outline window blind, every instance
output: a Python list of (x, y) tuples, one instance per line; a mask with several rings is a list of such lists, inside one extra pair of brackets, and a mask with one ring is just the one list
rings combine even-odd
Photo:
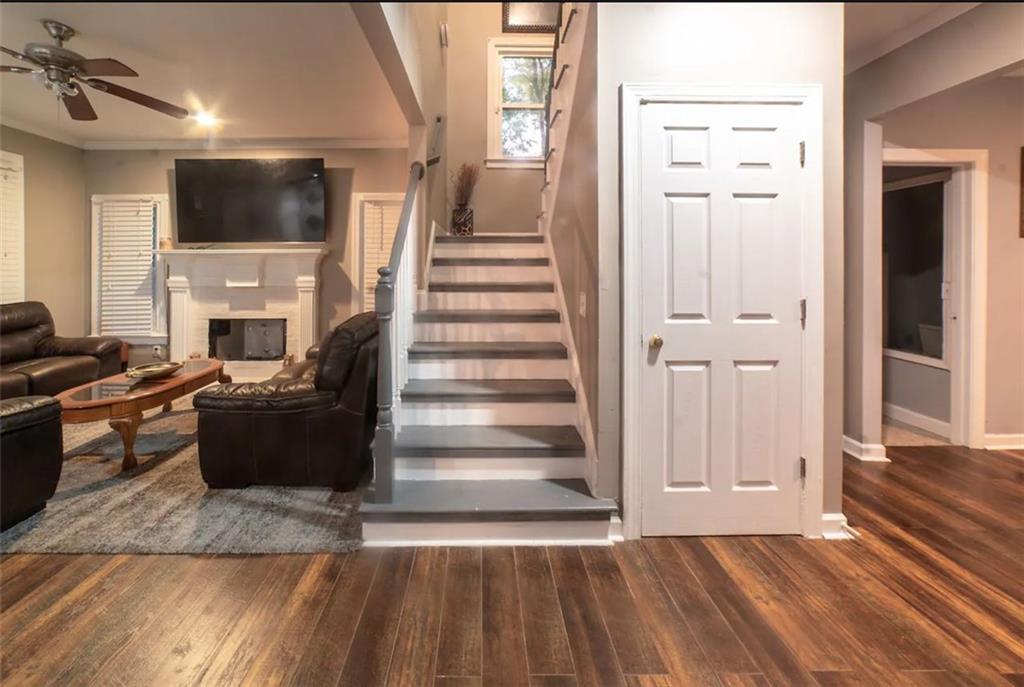
[(401, 212), (401, 203), (392, 201), (365, 201), (362, 208), (363, 218), (363, 277), (364, 311), (374, 310), (375, 306), (375, 288), (379, 277), (377, 269), (388, 264)]
[(24, 206), (24, 181), (23, 158), (19, 155), (0, 151), (0, 302), (5, 303), (25, 301), (25, 229)]
[(95, 281), (98, 327), (93, 326), (98, 334), (120, 336), (150, 336), (153, 332), (154, 314), (156, 302), (155, 283), (155, 249), (157, 245), (159, 215), (157, 203), (150, 197), (107, 199), (95, 201), (96, 235), (98, 257)]

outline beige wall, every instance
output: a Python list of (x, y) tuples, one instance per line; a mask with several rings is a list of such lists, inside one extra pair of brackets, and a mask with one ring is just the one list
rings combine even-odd
[(604, 495), (618, 494), (620, 473), (620, 374), (621, 368), (620, 341), (619, 168), (619, 86), (625, 82), (760, 83), (817, 83), (823, 85), (824, 109), (825, 313), (825, 511), (841, 511), (842, 347), (843, 259), (842, 233), (843, 9), (842, 4), (798, 4), (614, 3), (598, 5), (599, 272), (600, 276), (599, 340), (609, 343), (599, 350), (598, 415), (599, 491)]
[[(351, 194), (355, 192), (403, 192), (407, 178), (406, 149), (351, 150), (220, 150), (216, 151), (178, 150), (85, 151), (85, 194), (152, 193), (168, 193), (174, 205), (173, 176), (175, 158), (321, 157), (325, 158), (327, 190), (326, 203), (329, 253), (325, 256), (320, 268), (319, 322), (320, 334), (352, 315), (353, 283), (358, 284), (356, 245), (349, 224), (351, 212)], [(86, 280), (82, 279), (79, 287), (88, 293)]]
[[(597, 99), (596, 11), (588, 14), (588, 21), (575, 89), (574, 103), (557, 190), (558, 194), (551, 217), (550, 234), (568, 310), (567, 316), (571, 327), (592, 426), (597, 430), (598, 366), (599, 362), (598, 317), (597, 128)], [(581, 297), (586, 303), (585, 313), (580, 312)]]
[(9, 127), (0, 128), (0, 149), (23, 155), (25, 176), (26, 268), (26, 299), (43, 301), (53, 314), (58, 334), (69, 336), (80, 336), (88, 333), (90, 314), (89, 292), (84, 287), (87, 281), (89, 257), (88, 213), (85, 198), (85, 170), (83, 150)]
[(501, 2), (485, 3), (451, 3), (448, 8), (447, 93), (447, 160), (441, 161), (446, 174), (464, 163), (475, 163), (481, 165), (481, 175), (472, 203), (476, 232), (534, 232), (537, 227), (536, 217), (540, 207), (540, 188), (543, 178), (542, 170), (485, 169), (484, 162), (487, 152), (487, 38), (501, 36)]
[(989, 150), (989, 216), (986, 403), (987, 409), (986, 431), (990, 433), (1024, 433), (1024, 238), (1020, 238), (1020, 157), (1024, 139), (1024, 78), (992, 78), (931, 97), (897, 111), (881, 120), (886, 147), (939, 148), (980, 148)]

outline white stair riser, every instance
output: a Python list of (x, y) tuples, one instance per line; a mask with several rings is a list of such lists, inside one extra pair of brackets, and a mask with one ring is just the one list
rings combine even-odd
[(550, 267), (546, 266), (432, 266), (430, 273), (431, 282), (549, 282), (553, 281), (553, 273)]
[(460, 309), (483, 310), (516, 309), (553, 309), (557, 307), (554, 293), (534, 292), (519, 293), (497, 292), (443, 292), (429, 291), (427, 297), (427, 309)]
[(373, 547), (418, 546), (438, 546), (591, 545), (609, 545), (614, 541), (611, 521), (600, 520), (568, 521), (455, 522), (445, 521), (430, 521), (426, 519), (420, 522), (383, 522), (363, 521), (364, 546)]
[(408, 458), (397, 457), (395, 461), (395, 478), (399, 480), (418, 480), (425, 481), (448, 480), (501, 480), (571, 479), (585, 477), (587, 468), (585, 457), (563, 458), (552, 457), (484, 458)]
[(504, 258), (523, 257), (547, 257), (544, 244), (538, 243), (511, 244), (467, 243), (463, 244), (437, 244), (434, 248), (433, 257), (440, 258), (479, 257)]
[(548, 341), (559, 341), (561, 336), (561, 325), (557, 322), (528, 323), (522, 322), (508, 322), (504, 323), (488, 322), (429, 322), (415, 324), (415, 340), (420, 341), (442, 342), (446, 341), (457, 342), (502, 342), (525, 341), (541, 342)]
[(444, 360), (430, 359), (410, 359), (409, 373), (410, 379), (567, 379), (570, 372), (568, 361), (564, 359), (453, 359)]
[(443, 426), (458, 425), (521, 425), (552, 425), (557, 426), (574, 425), (578, 419), (575, 403), (452, 403), (416, 402), (402, 400), (402, 423), (409, 425), (439, 425)]

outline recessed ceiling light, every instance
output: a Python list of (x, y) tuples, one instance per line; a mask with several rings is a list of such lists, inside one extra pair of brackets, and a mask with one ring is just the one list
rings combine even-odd
[(214, 127), (218, 122), (217, 118), (211, 113), (204, 111), (197, 111), (192, 117), (200, 126), (207, 127)]

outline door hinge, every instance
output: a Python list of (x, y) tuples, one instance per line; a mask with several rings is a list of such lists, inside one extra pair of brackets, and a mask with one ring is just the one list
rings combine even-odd
[(806, 299), (800, 299), (800, 316), (801, 328), (803, 331), (806, 327), (807, 304)]
[(801, 141), (799, 144), (799, 158), (800, 166), (802, 169), (805, 165), (805, 142)]
[(806, 458), (801, 456), (799, 460), (799, 473), (801, 479), (806, 479)]

